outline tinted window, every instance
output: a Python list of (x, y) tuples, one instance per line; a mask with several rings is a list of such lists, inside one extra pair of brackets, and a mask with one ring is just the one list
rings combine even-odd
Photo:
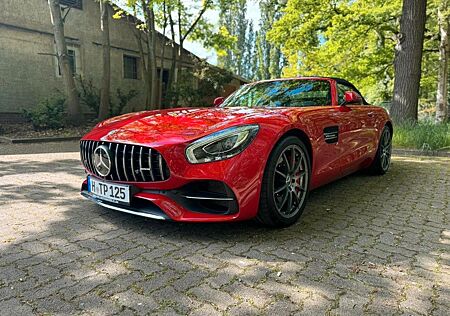
[(297, 107), (316, 106), (331, 105), (331, 93), (329, 81), (319, 80), (304, 80), (285, 80), (264, 82), (248, 85), (242, 87), (232, 95), (226, 99), (222, 106), (227, 107), (245, 106), (246, 107)]

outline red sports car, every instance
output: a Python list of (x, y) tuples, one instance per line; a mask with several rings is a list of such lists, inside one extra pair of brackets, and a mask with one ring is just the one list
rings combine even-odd
[(81, 140), (81, 158), (88, 175), (81, 188), (82, 195), (107, 208), (150, 218), (191, 222), (237, 221), (255, 218), (266, 225), (283, 227), (296, 223), (304, 208), (310, 190), (366, 167), (376, 174), (387, 173), (390, 163), (393, 128), (389, 115), (383, 108), (369, 105), (354, 86), (345, 80), (334, 78), (309, 77), (261, 81), (243, 86), (226, 99), (217, 98), (213, 108), (183, 108), (127, 114), (101, 122)]

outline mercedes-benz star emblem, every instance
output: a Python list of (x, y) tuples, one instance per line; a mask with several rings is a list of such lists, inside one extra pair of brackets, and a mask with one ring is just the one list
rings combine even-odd
[(110, 173), (112, 169), (112, 159), (111, 152), (108, 147), (104, 145), (99, 145), (94, 151), (94, 156), (93, 158), (94, 162), (94, 166), (99, 175), (103, 177), (107, 177)]

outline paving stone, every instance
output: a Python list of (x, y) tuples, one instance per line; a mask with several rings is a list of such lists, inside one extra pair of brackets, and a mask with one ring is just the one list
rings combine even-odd
[(84, 314), (89, 315), (121, 314), (190, 315), (358, 315), (366, 314), (429, 315), (448, 315), (450, 296), (448, 285), (450, 281), (450, 203), (447, 190), (450, 184), (450, 158), (394, 157), (392, 168), (386, 176), (378, 177), (356, 174), (313, 191), (299, 223), (283, 230), (270, 230), (251, 223), (193, 225), (149, 220), (101, 208), (80, 197), (78, 190), (85, 175), (80, 166), (78, 153), (55, 153), (51, 154), (0, 156), (0, 208), (3, 216), (0, 225), (0, 310), (2, 315)]

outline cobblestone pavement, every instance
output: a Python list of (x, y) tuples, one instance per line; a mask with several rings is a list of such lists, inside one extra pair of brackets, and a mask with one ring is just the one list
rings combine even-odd
[(49, 314), (248, 314), (358, 315), (363, 314), (448, 315), (450, 308), (450, 188), (450, 158), (431, 158), (395, 157), (390, 173), (383, 177), (372, 177), (362, 174), (350, 176), (313, 192), (300, 222), (292, 227), (281, 230), (270, 230), (251, 223), (219, 224), (184, 224), (154, 221), (103, 209), (82, 198), (78, 192), (84, 173), (80, 166), (77, 153), (0, 156), (0, 315)]

